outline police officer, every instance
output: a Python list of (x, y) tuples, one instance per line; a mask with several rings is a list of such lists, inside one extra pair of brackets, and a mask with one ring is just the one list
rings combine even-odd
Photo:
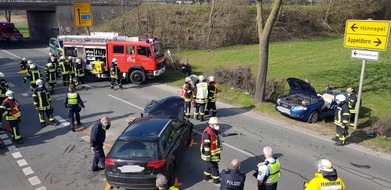
[(216, 103), (218, 90), (218, 85), (215, 81), (215, 80), (213, 76), (209, 76), (208, 78), (209, 82), (208, 87), (208, 101), (205, 113), (205, 115), (209, 115), (209, 111), (212, 111), (212, 117), (215, 117), (217, 113)]
[(32, 64), (30, 65), (30, 69), (27, 73), (26, 77), (24, 79), (24, 84), (29, 78), (30, 84), (30, 90), (33, 91), (36, 87), (36, 82), (37, 80), (42, 78), (42, 74), (40, 70), (38, 70), (36, 66), (34, 65), (36, 64)]
[(333, 167), (332, 163), (327, 159), (321, 159), (318, 163), (318, 170), (315, 174), (315, 177), (308, 182), (304, 182), (304, 189), (307, 190), (318, 190), (327, 189), (339, 190), (343, 190), (347, 189), (342, 179), (338, 176), (336, 171)]
[(202, 160), (204, 160), (206, 164), (206, 167), (204, 171), (204, 181), (213, 182), (216, 186), (221, 187), (220, 180), (218, 163), (221, 159), (221, 141), (219, 135), (219, 121), (217, 117), (211, 117), (208, 123), (210, 124), (206, 128), (202, 134), (202, 138), (200, 150), (201, 152), (201, 156)]
[[(9, 89), (9, 87), (7, 81), (5, 80), (5, 76), (1, 71), (0, 74), (0, 103), (2, 103), (6, 98), (6, 93)], [(2, 125), (2, 120), (3, 116), (1, 114), (0, 116), (0, 131), (2, 131), (3, 130)]]
[(6, 119), (10, 126), (11, 130), (11, 135), (14, 141), (15, 141), (21, 144), (23, 143), (23, 139), (19, 132), (19, 124), (21, 120), (21, 115), (20, 106), (18, 102), (14, 97), (14, 95), (13, 91), (8, 90), (6, 93), (6, 97), (4, 101), (2, 103), (0, 107), (0, 115), (5, 115)]
[(47, 63), (46, 67), (45, 68), (46, 81), (48, 82), (50, 89), (50, 94), (53, 94), (54, 92), (54, 87), (56, 84), (57, 75), (56, 70), (53, 64), (54, 63)]
[(244, 185), (246, 178), (246, 174), (242, 172), (238, 171), (240, 170), (240, 163), (237, 159), (233, 159), (230, 164), (230, 168), (226, 170), (222, 170), (221, 175), (220, 173), (221, 179), (221, 190), (242, 190), (244, 189)]
[(27, 62), (26, 58), (22, 58), (22, 61), (21, 59), (19, 66), (20, 64), (21, 70), (26, 70), (27, 66)]
[(191, 104), (193, 96), (193, 88), (191, 84), (191, 79), (190, 77), (186, 77), (185, 80), (185, 84), (183, 86), (181, 95), (184, 100), (184, 110), (186, 118), (190, 118), (190, 114)]
[(74, 66), (75, 71), (75, 75), (77, 79), (77, 85), (81, 84), (82, 89), (85, 89), (85, 71), (82, 63), (80, 59), (78, 57), (75, 61), (75, 68)]
[(68, 62), (65, 58), (64, 56), (61, 56), (59, 60), (59, 68), (60, 66), (62, 77), (64, 87), (65, 86), (69, 85), (69, 68), (70, 70)]
[[(102, 170), (105, 168), (105, 154), (103, 149), (103, 145), (106, 137), (106, 131), (110, 128), (111, 124), (110, 118), (106, 116), (104, 116), (104, 117), (94, 124), (91, 129), (90, 144), (91, 150), (95, 151), (94, 152), (94, 156), (92, 166), (92, 170), (93, 172), (97, 171)], [(98, 167), (99, 161), (102, 167)]]
[(53, 107), (51, 106), (51, 102), (50, 95), (44, 84), (44, 81), (40, 79), (39, 78), (36, 82), (37, 87), (34, 90), (34, 92), (32, 96), (34, 100), (34, 105), (36, 109), (38, 112), (40, 123), (42, 128), (45, 127), (45, 119), (44, 115), (45, 113), (52, 125), (55, 125), (55, 120), (53, 116)]
[(277, 188), (277, 184), (278, 180), (280, 177), (280, 164), (276, 157), (275, 159), (273, 156), (272, 149), (270, 146), (267, 146), (263, 148), (263, 152), (265, 157), (266, 158), (264, 162), (262, 162), (257, 165), (258, 169), (257, 182), (258, 190), (276, 190)]
[(111, 84), (111, 89), (114, 89), (114, 85), (117, 80), (117, 84), (118, 83), (120, 89), (124, 88), (122, 86), (122, 78), (121, 73), (117, 65), (117, 60), (118, 59), (114, 58), (113, 57), (111, 66), (110, 70)]
[(334, 123), (336, 124), (336, 136), (333, 140), (337, 141), (336, 145), (338, 146), (342, 146), (344, 145), (346, 140), (346, 136), (348, 135), (348, 130), (350, 114), (348, 104), (347, 104), (345, 95), (339, 93), (336, 97), (336, 101), (337, 105), (335, 109), (335, 119)]
[(350, 115), (350, 126), (354, 126), (354, 123), (356, 111), (357, 95), (356, 91), (353, 88), (349, 87), (346, 91), (346, 92), (348, 96), (348, 104)]
[(80, 114), (81, 108), (84, 108), (85, 111), (85, 107), (80, 96), (76, 91), (75, 93), (75, 86), (72, 84), (71, 83), (68, 87), (69, 92), (66, 95), (64, 103), (66, 108), (68, 111), (69, 121), (72, 128), (72, 131), (75, 132), (75, 118), (76, 116), (76, 121), (79, 126), (81, 125), (80, 118)]
[(194, 114), (194, 119), (198, 120), (200, 115), (200, 120), (203, 121), (204, 121), (205, 111), (205, 107), (208, 100), (208, 84), (206, 83), (203, 75), (200, 75), (198, 78), (199, 82), (197, 83), (195, 88), (194, 91), (194, 97), (196, 104), (196, 106)]

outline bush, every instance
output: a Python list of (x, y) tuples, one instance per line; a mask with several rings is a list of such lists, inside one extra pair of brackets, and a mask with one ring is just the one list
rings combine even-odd
[(374, 122), (373, 128), (375, 128), (377, 133), (377, 134), (388, 137), (391, 137), (391, 115), (389, 114), (390, 115), (386, 115), (379, 119)]

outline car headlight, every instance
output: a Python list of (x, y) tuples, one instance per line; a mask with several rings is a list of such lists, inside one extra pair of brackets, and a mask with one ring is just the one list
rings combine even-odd
[(281, 100), (280, 98), (278, 99), (277, 100), (277, 104), (280, 104)]
[(296, 106), (292, 109), (301, 110), (307, 110), (307, 107), (301, 106)]

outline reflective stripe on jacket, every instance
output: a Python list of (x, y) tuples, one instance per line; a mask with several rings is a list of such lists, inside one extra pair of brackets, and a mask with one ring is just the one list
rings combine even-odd
[(357, 100), (357, 96), (355, 92), (354, 92), (349, 96), (348, 101), (348, 105), (350, 113), (356, 113), (356, 108), (355, 110)]
[(191, 84), (188, 82), (186, 82), (183, 86), (181, 97), (183, 98), (185, 102), (191, 102), (192, 100), (193, 94), (193, 90)]
[(212, 162), (219, 162), (221, 158), (220, 159), (221, 149), (220, 140), (215, 130), (208, 126), (204, 131), (202, 136), (201, 147), (201, 157), (204, 161), (208, 161), (209, 160)]
[(337, 106), (335, 109), (335, 119), (334, 123), (338, 126), (348, 126), (349, 124), (350, 114), (348, 106), (346, 102), (341, 103), (343, 104)]
[(265, 183), (268, 184), (274, 184), (278, 182), (278, 178), (279, 179), (281, 174), (280, 173), (280, 164), (278, 160), (279, 159), (274, 159), (277, 160), (273, 163), (271, 163), (267, 164), (268, 170), (269, 170), (269, 174)]
[(77, 96), (79, 95), (75, 92), (71, 93), (70, 91), (69, 93), (67, 93), (68, 102), (66, 103), (69, 105), (77, 105), (78, 103)]
[(2, 114), (6, 116), (6, 120), (17, 120), (20, 118), (21, 114), (20, 110), (19, 109), (19, 105), (17, 101), (15, 99), (11, 100), (7, 97), (3, 102), (0, 107), (1, 111)]
[(218, 90), (218, 84), (215, 82), (210, 82), (208, 86), (208, 97), (210, 102), (216, 102)]
[(315, 173), (315, 178), (312, 179), (304, 184), (305, 190), (345, 190), (346, 188), (346, 187), (342, 179), (339, 176), (335, 181), (331, 181), (323, 177), (324, 176), (320, 173), (319, 172)]
[(51, 109), (51, 101), (49, 93), (45, 87), (39, 88), (38, 86), (34, 91), (33, 95), (32, 95), (34, 99), (34, 104), (38, 110), (47, 110)]

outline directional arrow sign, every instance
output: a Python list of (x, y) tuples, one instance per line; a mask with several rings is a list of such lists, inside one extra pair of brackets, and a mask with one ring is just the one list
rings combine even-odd
[(352, 49), (351, 57), (353, 58), (360, 59), (376, 61), (380, 60), (379, 59), (379, 53), (380, 55), (379, 51), (360, 50), (356, 49)]
[(91, 7), (90, 2), (74, 2), (74, 15), (75, 25), (78, 26), (92, 26), (92, 18)]
[(387, 49), (388, 40), (390, 28), (390, 21), (386, 21), (364, 20), (347, 20), (346, 23), (345, 32), (344, 47), (355, 48), (367, 49), (376, 50), (381, 50), (383, 51)]

